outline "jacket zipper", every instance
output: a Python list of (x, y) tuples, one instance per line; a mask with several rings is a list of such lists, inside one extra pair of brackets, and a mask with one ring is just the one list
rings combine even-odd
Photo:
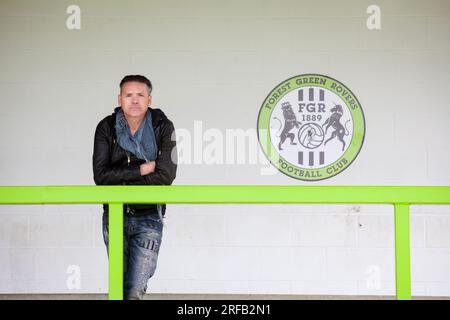
[[(127, 164), (129, 167), (130, 163), (130, 156), (128, 152), (126, 152), (127, 158)], [(128, 204), (127, 205), (127, 213), (130, 214), (130, 208)], [(133, 212), (131, 212), (131, 215), (133, 215)]]

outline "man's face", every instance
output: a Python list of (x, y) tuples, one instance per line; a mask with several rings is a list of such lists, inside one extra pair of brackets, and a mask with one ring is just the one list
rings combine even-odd
[(143, 118), (146, 112), (148, 107), (151, 103), (152, 99), (148, 92), (148, 88), (146, 84), (138, 82), (127, 82), (123, 84), (121, 93), (118, 97), (118, 102), (127, 118)]

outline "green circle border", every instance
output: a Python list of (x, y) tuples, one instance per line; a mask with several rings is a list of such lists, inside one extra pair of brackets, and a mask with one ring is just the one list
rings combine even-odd
[[(364, 141), (366, 128), (364, 113), (360, 104), (357, 98), (349, 88), (341, 82), (331, 77), (320, 74), (302, 74), (290, 78), (278, 84), (266, 97), (262, 104), (258, 115), (257, 128), (258, 140), (265, 155), (268, 159), (279, 171), (288, 176), (299, 180), (308, 181), (318, 181), (330, 178), (342, 172), (351, 165), (358, 155), (362, 147)], [(304, 168), (293, 165), (283, 158), (273, 146), (270, 139), (269, 129), (270, 117), (276, 104), (287, 94), (302, 87), (317, 87), (326, 89), (332, 91), (343, 100), (351, 114), (353, 121), (353, 136), (348, 148), (342, 156), (333, 163), (321, 168), (315, 169)], [(353, 108), (343, 94), (330, 87), (334, 84), (339, 85), (349, 93), (354, 100)], [(331, 169), (338, 163), (344, 159), (348, 162), (341, 168), (335, 169), (333, 173), (328, 173), (327, 169)], [(310, 81), (312, 77), (320, 82), (316, 84), (308, 83), (297, 84), (297, 80), (306, 78)], [(289, 90), (277, 97), (273, 94), (289, 85)], [(294, 174), (295, 170), (302, 171), (306, 175), (310, 175), (310, 177), (301, 176), (297, 174)], [(280, 162), (288, 163), (285, 169), (281, 167)], [(261, 134), (265, 128), (266, 134)], [(270, 102), (272, 97), (274, 102)], [(291, 168), (292, 172), (288, 170)]]

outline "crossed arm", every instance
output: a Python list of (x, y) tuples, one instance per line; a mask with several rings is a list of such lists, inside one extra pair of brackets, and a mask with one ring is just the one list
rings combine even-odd
[(101, 122), (96, 129), (94, 143), (93, 162), (94, 180), (97, 185), (119, 185), (123, 184), (132, 185), (170, 185), (175, 178), (177, 166), (177, 156), (174, 128), (173, 124), (169, 121), (167, 125), (163, 127), (161, 134), (161, 149), (156, 160), (147, 163), (124, 166), (115, 166), (110, 163), (110, 133), (105, 124)]

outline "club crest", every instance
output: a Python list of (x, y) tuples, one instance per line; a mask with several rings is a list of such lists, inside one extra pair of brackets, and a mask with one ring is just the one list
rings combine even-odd
[(363, 144), (365, 133), (365, 121), (363, 111), (359, 102), (351, 90), (340, 82), (327, 76), (316, 74), (304, 74), (286, 80), (274, 88), (265, 99), (261, 107), (258, 117), (258, 139), (265, 154), (274, 166), (283, 173), (294, 178), (307, 181), (315, 181), (330, 178), (338, 174), (350, 166), (359, 153)]

